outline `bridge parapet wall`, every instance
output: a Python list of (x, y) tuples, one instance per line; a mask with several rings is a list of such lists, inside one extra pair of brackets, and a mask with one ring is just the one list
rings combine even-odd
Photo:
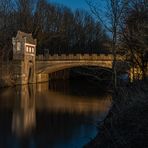
[(65, 54), (56, 54), (52, 55), (47, 55), (43, 56), (45, 55), (40, 55), (36, 56), (36, 60), (39, 61), (47, 61), (62, 60), (104, 60), (111, 61), (113, 60), (113, 56), (110, 54), (111, 55), (99, 54), (67, 54), (69, 55)]
[[(40, 55), (36, 56), (36, 60), (39, 61), (55, 61), (60, 60), (58, 61), (63, 60), (93, 60), (91, 61), (96, 60), (100, 60), (105, 61), (103, 60), (108, 61), (113, 61), (113, 55), (109, 54), (56, 54), (52, 55), (48, 54), (50, 55)], [(124, 60), (125, 58), (124, 56), (118, 55), (117, 56), (117, 60)]]

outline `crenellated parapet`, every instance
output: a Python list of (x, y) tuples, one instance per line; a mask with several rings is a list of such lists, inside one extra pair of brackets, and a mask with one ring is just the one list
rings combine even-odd
[[(103, 60), (108, 61), (113, 61), (113, 55), (111, 54), (55, 54), (51, 55), (49, 54), (47, 55), (40, 55), (36, 56), (36, 61), (51, 61), (66, 60), (89, 60), (93, 61), (97, 60), (102, 61), (100, 60), (105, 61)], [(125, 58), (124, 56), (118, 55), (117, 54), (117, 58), (118, 62), (120, 60), (124, 60)]]

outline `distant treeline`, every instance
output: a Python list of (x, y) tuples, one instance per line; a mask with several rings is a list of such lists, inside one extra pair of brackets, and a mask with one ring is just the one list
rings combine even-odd
[(100, 23), (95, 20), (88, 12), (81, 10), (77, 10), (73, 11), (65, 6), (47, 2), (47, 0), (0, 0), (0, 46), (1, 54), (5, 52), (5, 57), (8, 57), (12, 51), (12, 46), (11, 41), (12, 37), (16, 35), (17, 31), (20, 30), (28, 33), (32, 33), (34, 38), (36, 38), (38, 43), (37, 48), (37, 52), (40, 53), (46, 52), (53, 53), (95, 53), (99, 52), (99, 49), (105, 49), (109, 41), (109, 39), (106, 34)]

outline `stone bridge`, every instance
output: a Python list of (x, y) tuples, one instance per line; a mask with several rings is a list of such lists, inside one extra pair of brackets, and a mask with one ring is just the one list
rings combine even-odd
[[(74, 67), (87, 66), (95, 66), (112, 69), (113, 57), (111, 54), (76, 54), (65, 54), (43, 55), (45, 56), (41, 55), (36, 56), (36, 44), (37, 44), (36, 40), (32, 38), (32, 34), (28, 34), (20, 31), (19, 30), (16, 37), (12, 39), (13, 47), (13, 59), (11, 68), (13, 72), (13, 78), (16, 84), (24, 84), (41, 82), (46, 81), (49, 79), (49, 73), (52, 73), (57, 71), (66, 69)], [(123, 57), (122, 57), (118, 55), (116, 60), (122, 60)]]
[(60, 55), (57, 54), (53, 55), (48, 55), (45, 57), (42, 55), (37, 56), (36, 59), (36, 72), (37, 74), (42, 73), (50, 73), (64, 69), (69, 68), (81, 66), (97, 66), (107, 68), (112, 68), (112, 63), (113, 59), (112, 55), (106, 55), (100, 54), (102, 55), (94, 54), (78, 54), (72, 55), (74, 54), (67, 54), (69, 55), (64, 54)]
[[(55, 54), (53, 55), (48, 55), (44, 56), (42, 55), (36, 56), (36, 68), (37, 82), (47, 81), (48, 77), (48, 74), (51, 73), (65, 69), (76, 67), (85, 66), (96, 66), (106, 68), (110, 68), (111, 70), (112, 66), (113, 59), (112, 55), (98, 54), (67, 54), (69, 55), (64, 54), (58, 55), (59, 54)], [(119, 56), (118, 59), (119, 61)]]

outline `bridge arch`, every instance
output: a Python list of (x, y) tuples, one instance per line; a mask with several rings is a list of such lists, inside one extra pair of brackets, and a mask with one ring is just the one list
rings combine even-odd
[(95, 61), (91, 62), (93, 61), (85, 61), (81, 62), (81, 61), (76, 62), (72, 62), (71, 60), (71, 62), (65, 61), (66, 62), (60, 61), (62, 62), (58, 63), (51, 64), (51, 62), (47, 63), (49, 62), (38, 62), (38, 65), (36, 67), (39, 69), (36, 69), (37, 78), (37, 82), (41, 82), (48, 81), (49, 79), (48, 74), (49, 74), (59, 71), (66, 69), (68, 69), (78, 67), (90, 66), (93, 67), (98, 67), (109, 70), (110, 69), (112, 68), (112, 63), (111, 61), (105, 62)]
[(62, 70), (76, 67), (90, 66), (95, 67), (93, 66), (98, 67), (109, 69), (113, 68), (112, 67), (112, 62), (103, 62), (101, 63), (98, 61), (94, 62), (71, 62), (67, 63), (69, 62), (63, 63), (63, 62), (51, 65), (52, 64), (45, 64), (44, 62), (44, 66), (40, 67), (39, 66), (36, 73), (39, 74), (48, 74)]

